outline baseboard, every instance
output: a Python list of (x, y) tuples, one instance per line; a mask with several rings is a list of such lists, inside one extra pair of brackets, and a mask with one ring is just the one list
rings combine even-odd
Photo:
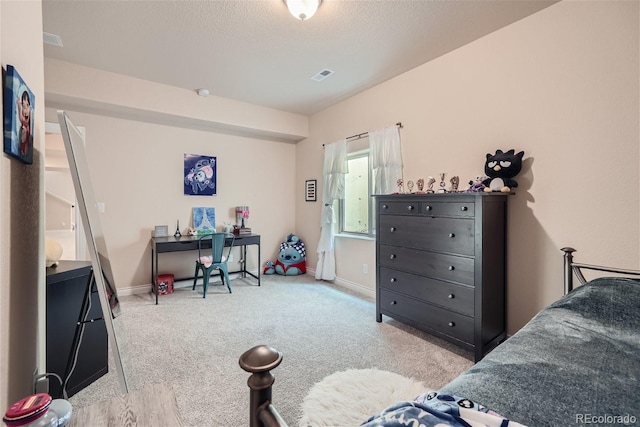
[[(345, 288), (363, 295), (364, 297), (375, 298), (375, 290), (364, 286), (360, 284), (337, 277), (335, 281), (329, 282), (335, 285)], [(142, 294), (150, 293), (151, 289), (151, 283), (137, 286), (118, 289), (118, 295), (123, 296)], [(174, 288), (184, 288), (192, 286), (192, 282), (189, 278), (188, 280), (179, 280), (174, 283)], [(307, 268), (307, 273), (315, 278), (315, 269)], [(230, 275), (231, 280), (239, 277), (239, 273)], [(251, 273), (257, 274), (257, 270)]]
[[(145, 284), (136, 286), (123, 288), (118, 288), (118, 296), (125, 296), (143, 294), (150, 293), (152, 284)], [(174, 289), (179, 288), (177, 289), (183, 288), (192, 287), (193, 283), (192, 279), (187, 279), (183, 280), (178, 280), (174, 282)], [(240, 277), (240, 273), (234, 273), (230, 275), (230, 280)], [(214, 280), (209, 283), (216, 283), (216, 276), (212, 276)], [(255, 271), (249, 271), (252, 273), (257, 275), (257, 270)]]
[[(360, 284), (337, 277), (334, 281), (328, 282), (335, 285), (345, 288), (369, 298), (375, 298), (376, 294), (375, 289), (371, 289)], [(307, 268), (307, 273), (315, 277), (315, 269)]]

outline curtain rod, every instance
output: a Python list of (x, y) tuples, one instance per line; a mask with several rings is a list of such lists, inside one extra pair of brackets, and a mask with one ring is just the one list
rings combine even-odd
[[(346, 138), (347, 142), (351, 141), (358, 140), (367, 136), (368, 136), (369, 132), (366, 132), (362, 133), (350, 136)], [(403, 128), (403, 126), (401, 122), (397, 122), (396, 124), (399, 128)], [(322, 147), (326, 146), (324, 145), (326, 144), (322, 144)]]

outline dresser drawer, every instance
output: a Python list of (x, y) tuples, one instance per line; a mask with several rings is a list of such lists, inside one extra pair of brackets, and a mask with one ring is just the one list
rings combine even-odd
[(378, 205), (378, 213), (381, 214), (420, 214), (420, 202), (414, 201), (395, 201), (393, 202), (380, 202)]
[(420, 213), (424, 215), (433, 216), (447, 216), (454, 217), (473, 218), (475, 214), (475, 204), (473, 201), (465, 202), (452, 202), (430, 201), (423, 201), (420, 205)]
[(468, 316), (474, 316), (474, 289), (470, 287), (445, 282), (395, 270), (380, 266), (378, 278), (379, 287), (400, 293), (429, 302)]
[(378, 262), (380, 266), (384, 266), (403, 271), (423, 275), (432, 278), (455, 282), (470, 285), (474, 285), (474, 259), (460, 256), (449, 255), (383, 244), (379, 244)]
[(384, 289), (380, 289), (380, 307), (383, 312), (387, 312), (393, 317), (400, 317), (419, 324), (419, 325), (442, 333), (467, 343), (473, 343), (473, 318), (449, 311)]
[(474, 220), (461, 218), (438, 218), (418, 216), (409, 217), (405, 216), (384, 215), (379, 217), (378, 236), (380, 242), (420, 249), (425, 249), (474, 256)]

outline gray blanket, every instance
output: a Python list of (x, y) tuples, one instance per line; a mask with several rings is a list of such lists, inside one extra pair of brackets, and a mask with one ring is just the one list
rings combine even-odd
[(513, 420), (529, 426), (640, 425), (640, 281), (620, 278), (604, 278), (594, 280), (576, 289), (539, 313), (528, 324), (471, 368), (444, 387), (441, 391), (465, 397), (480, 403)]

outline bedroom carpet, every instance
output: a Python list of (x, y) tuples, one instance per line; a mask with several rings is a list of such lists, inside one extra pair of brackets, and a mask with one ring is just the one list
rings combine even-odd
[[(273, 402), (289, 425), (296, 426), (302, 414), (302, 401), (314, 385), (333, 373), (347, 370), (376, 368), (414, 379), (433, 389), (441, 387), (473, 364), (472, 354), (386, 317), (382, 323), (375, 322), (375, 302), (337, 286), (316, 280), (310, 274), (299, 276), (263, 276), (261, 287), (254, 285), (255, 280), (232, 279), (232, 295), (221, 286), (210, 286), (206, 298), (202, 299), (202, 286), (176, 289), (173, 294), (160, 297), (159, 305), (155, 305), (150, 294), (121, 297), (122, 314), (114, 321), (129, 390), (138, 390), (149, 384), (169, 384), (175, 394), (181, 418), (186, 426), (248, 426), (249, 389), (246, 384), (249, 374), (239, 367), (238, 357), (254, 345), (269, 344), (284, 353), (283, 362), (274, 371)], [(109, 399), (121, 394), (110, 354), (110, 372), (69, 399), (75, 409)]]

